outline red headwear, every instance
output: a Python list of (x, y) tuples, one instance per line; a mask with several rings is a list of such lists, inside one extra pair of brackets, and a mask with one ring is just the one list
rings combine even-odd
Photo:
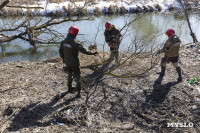
[(76, 36), (77, 35), (79, 31), (78, 27), (74, 26), (71, 26), (68, 31), (68, 33)]

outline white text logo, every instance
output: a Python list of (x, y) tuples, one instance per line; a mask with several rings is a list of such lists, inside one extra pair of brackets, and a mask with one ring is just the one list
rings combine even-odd
[(180, 122), (178, 123), (167, 123), (167, 127), (193, 127), (193, 123), (190, 122), (190, 123), (183, 122), (185, 123)]

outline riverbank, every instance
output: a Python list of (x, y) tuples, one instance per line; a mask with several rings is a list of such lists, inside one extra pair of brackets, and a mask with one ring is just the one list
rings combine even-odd
[[(177, 78), (177, 74), (172, 65), (167, 65), (166, 74), (161, 85), (153, 84), (158, 77), (157, 71), (160, 72), (160, 58), (164, 55), (160, 55), (153, 69), (141, 76), (137, 77), (121, 78), (109, 75), (104, 75), (98, 82), (94, 82), (94, 77), (90, 79), (86, 78), (94, 72), (90, 69), (81, 69), (83, 83), (81, 94), (81, 98), (77, 99), (74, 94), (66, 94), (63, 98), (58, 101), (54, 99), (56, 94), (67, 91), (67, 74), (62, 71), (63, 63), (59, 58), (34, 62), (16, 62), (0, 63), (0, 70), (1, 74), (0, 81), (0, 130), (2, 132), (74, 132), (132, 132), (136, 131), (141, 132), (172, 132), (176, 131), (183, 132), (191, 132), (196, 133), (200, 131), (199, 124), (200, 126), (200, 88), (199, 81), (194, 84), (189, 84), (188, 80), (196, 77), (200, 80), (200, 62), (197, 58), (196, 48), (188, 48), (186, 45), (181, 47), (180, 56), (180, 65), (182, 69), (183, 78), (183, 82), (179, 83), (175, 82)], [(85, 66), (90, 64), (94, 64), (100, 60), (98, 56), (80, 56), (81, 66)], [(149, 66), (148, 58), (128, 65), (127, 68), (134, 71), (138, 63), (140, 63), (140, 68)], [(183, 128), (167, 127), (168, 124), (173, 122), (192, 123), (194, 127)], [(115, 70), (113, 73), (120, 73), (124, 71), (123, 67)]]
[[(72, 2), (68, 1), (52, 1), (40, 0), (42, 1), (28, 2), (11, 2), (11, 4), (9, 4), (1, 11), (0, 15), (3, 16), (22, 16), (26, 15), (31, 16), (38, 16), (42, 15), (49, 16), (67, 16), (76, 15), (80, 16), (92, 14), (92, 15), (111, 14), (120, 14), (150, 12), (155, 12), (159, 11), (160, 12), (173, 11), (177, 11), (181, 9), (181, 7), (179, 3), (175, 0), (155, 0), (151, 1), (147, 0), (137, 1), (138, 0), (129, 1), (131, 0), (121, 1), (89, 1), (91, 2), (79, 1)], [(189, 4), (187, 8), (189, 10), (193, 9), (195, 10), (199, 10), (200, 8), (200, 3), (198, 2), (189, 2)]]

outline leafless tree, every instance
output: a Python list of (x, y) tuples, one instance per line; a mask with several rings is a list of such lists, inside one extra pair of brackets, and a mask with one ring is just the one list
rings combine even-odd
[(188, 0), (178, 0), (184, 12), (185, 17), (190, 31), (190, 35), (191, 35), (193, 39), (193, 43), (199, 42), (198, 41), (191, 27), (191, 26), (188, 14), (188, 9), (187, 11), (188, 7), (188, 4), (189, 6)]
[[(55, 16), (51, 16), (51, 18), (44, 20), (46, 21), (43, 20), (44, 16), (41, 16), (36, 18), (30, 14), (25, 15), (27, 16), (22, 16), (21, 19), (17, 19), (20, 20), (24, 20), (22, 21), (6, 21), (6, 26), (0, 28), (0, 32), (1, 36), (0, 40), (0, 44), (6, 42), (10, 42), (16, 39), (21, 39), (28, 42), (34, 49), (35, 51), (37, 48), (37, 44), (59, 44), (61, 43), (57, 41), (58, 39), (63, 38), (63, 35), (57, 31), (52, 29), (52, 27), (65, 22), (70, 21), (75, 21), (88, 20), (91, 18), (89, 17), (88, 17), (84, 19), (82, 17), (80, 20), (79, 16), (73, 17), (70, 15), (64, 19), (57, 19), (57, 17)], [(39, 38), (39, 35), (46, 34), (51, 34), (51, 39), (43, 39)], [(5, 1), (1, 6), (2, 8), (10, 1)], [(76, 8), (72, 8), (72, 12), (74, 12), (74, 9)], [(46, 5), (47, 7), (48, 3), (48, 1)], [(9, 35), (8, 33), (9, 31)]]

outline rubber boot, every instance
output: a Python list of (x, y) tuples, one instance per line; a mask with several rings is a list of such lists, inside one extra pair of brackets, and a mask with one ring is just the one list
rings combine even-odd
[(70, 93), (74, 93), (75, 90), (74, 89), (72, 86), (72, 82), (68, 82), (68, 92)]
[(79, 88), (78, 87), (78, 92), (76, 96), (78, 98), (82, 97), (81, 96), (80, 93), (81, 89)]
[(163, 78), (165, 74), (165, 69), (166, 67), (161, 66), (161, 71), (158, 79), (156, 80), (156, 84), (161, 84)]
[(67, 84), (68, 88), (68, 92), (71, 93), (73, 92), (72, 83), (73, 82), (72, 73), (71, 71), (68, 71), (68, 80)]
[(115, 52), (116, 51), (112, 50), (108, 61), (109, 61), (110, 64), (114, 59), (115, 57)]
[(81, 97), (80, 94), (81, 88), (80, 75), (77, 75), (74, 79), (74, 80), (76, 84), (75, 88), (78, 92), (76, 97), (78, 98)]
[(177, 67), (176, 70), (178, 74), (178, 77), (177, 82), (182, 82), (182, 81), (181, 68), (179, 67)]
[(71, 84), (68, 84), (68, 91), (69, 93), (73, 93), (74, 90), (73, 89)]
[(76, 88), (78, 91), (77, 95), (75, 96), (78, 98), (82, 97), (81, 96), (80, 94), (81, 90), (81, 84), (79, 84), (81, 83), (77, 84)]
[(117, 66), (119, 62), (119, 53), (120, 52), (116, 51), (115, 56), (115, 65)]

